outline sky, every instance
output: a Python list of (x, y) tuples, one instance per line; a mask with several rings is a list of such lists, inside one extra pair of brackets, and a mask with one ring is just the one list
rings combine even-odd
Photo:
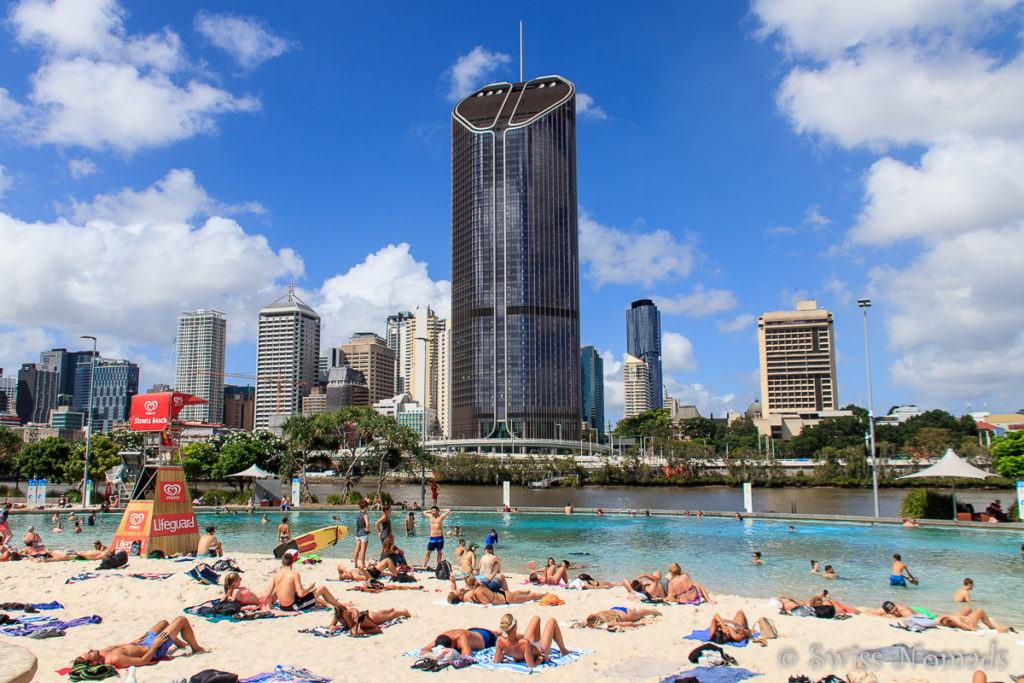
[(49, 347), (86, 348), (82, 333), (98, 336), (101, 355), (140, 362), (142, 387), (173, 381), (175, 324), (179, 311), (214, 307), (228, 316), (227, 372), (254, 374), (257, 311), (294, 286), (321, 315), (323, 347), (345, 343), (354, 331), (382, 331), (387, 314), (428, 304), (444, 317), (450, 309), (450, 114), (456, 100), (487, 83), (518, 80), (519, 20), (524, 22), (524, 76), (562, 75), (576, 85), (582, 343), (595, 345), (605, 358), (607, 419), (621, 417), (625, 311), (634, 299), (653, 297), (662, 311), (664, 374), (669, 394), (709, 415), (744, 409), (759, 395), (755, 317), (811, 297), (835, 314), (839, 404), (868, 405), (864, 318), (855, 300), (868, 296), (874, 411), (905, 403), (953, 411), (1014, 412), (1024, 404), (1024, 7), (1017, 0), (756, 0), (752, 2), (546, 3), (465, 7), (456, 3), (221, 2), (151, 3), (104, 0), (23, 0), (3, 5), (0, 29), (0, 365), (8, 375)]

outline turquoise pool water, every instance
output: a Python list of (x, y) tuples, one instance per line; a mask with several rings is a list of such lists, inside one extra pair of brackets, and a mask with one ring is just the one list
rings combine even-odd
[[(481, 545), (490, 529), (496, 529), (500, 538), (496, 551), (508, 571), (522, 572), (527, 560), (567, 559), (598, 578), (616, 580), (679, 562), (692, 577), (712, 591), (767, 598), (778, 595), (805, 599), (825, 587), (842, 602), (875, 607), (887, 599), (940, 612), (953, 611), (952, 593), (968, 575), (976, 582), (972, 598), (999, 620), (1021, 626), (1020, 607), (1024, 600), (1024, 558), (1019, 554), (1024, 535), (1021, 531), (931, 528), (905, 529), (899, 526), (852, 523), (794, 522), (795, 532), (788, 531), (788, 522), (707, 517), (609, 515), (604, 517), (542, 513), (453, 512), (447, 523), (461, 526), (464, 538)], [(270, 552), (276, 544), (276, 528), (283, 513), (275, 512), (263, 526), (260, 514), (199, 514), (200, 528), (213, 523), (227, 551)], [(354, 512), (344, 512), (340, 522), (332, 521), (333, 512), (286, 512), (294, 534), (334, 524), (354, 525)], [(413, 563), (421, 562), (425, 553), (425, 519), (417, 512), (417, 537), (404, 538), (401, 512), (392, 517), (398, 543)], [(922, 584), (908, 588), (891, 587), (888, 582), (892, 553), (898, 552)], [(325, 558), (351, 558), (355, 544), (351, 535), (323, 554)], [(831, 581), (810, 573), (810, 559), (835, 566), (841, 578)], [(766, 564), (753, 565), (750, 554), (760, 549)], [(379, 542), (371, 536), (370, 555), (379, 549)], [(449, 536), (446, 557), (456, 544)]]

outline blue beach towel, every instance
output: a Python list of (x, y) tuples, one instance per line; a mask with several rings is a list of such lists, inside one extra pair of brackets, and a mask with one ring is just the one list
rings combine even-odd
[[(684, 639), (696, 640), (703, 642), (711, 642), (710, 637), (710, 628), (695, 631), (684, 637)], [(746, 647), (749, 642), (746, 638), (739, 642), (730, 642), (725, 644), (735, 647)], [(760, 633), (755, 632), (754, 637), (760, 636)]]
[[(552, 643), (551, 651), (552, 659), (536, 666), (531, 669), (525, 663), (508, 661), (501, 663), (494, 663), (495, 647), (472, 652), (472, 656), (476, 661), (473, 667), (491, 670), (513, 671), (518, 673), (529, 674), (576, 661), (580, 656), (593, 653), (593, 650), (578, 650), (564, 656), (560, 656), (558, 647)], [(415, 650), (404, 653), (406, 656), (418, 658), (422, 657), (419, 650)]]
[(333, 679), (314, 674), (306, 669), (289, 666), (278, 665), (273, 672), (264, 673), (249, 677), (240, 679), (240, 683), (329, 683)]
[(672, 683), (677, 679), (689, 676), (697, 678), (700, 683), (733, 683), (764, 674), (750, 671), (742, 668), (725, 666), (721, 667), (698, 667), (675, 674), (663, 679), (658, 683)]
[(64, 630), (74, 627), (88, 624), (101, 623), (102, 621), (101, 617), (93, 615), (86, 617), (82, 617), (65, 621), (55, 619), (43, 622), (35, 622), (31, 624), (4, 628), (1, 630), (4, 634), (12, 636), (28, 636), (36, 632), (46, 628), (53, 628)]

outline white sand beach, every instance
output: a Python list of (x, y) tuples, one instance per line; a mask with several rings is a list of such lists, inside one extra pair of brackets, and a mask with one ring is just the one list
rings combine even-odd
[[(698, 606), (667, 606), (654, 624), (623, 633), (567, 628), (571, 621), (613, 606), (640, 606), (627, 598), (625, 589), (578, 591), (555, 589), (565, 605), (542, 607), (532, 604), (495, 608), (435, 604), (447, 595), (448, 584), (420, 574), (424, 590), (372, 594), (346, 590), (357, 584), (334, 582), (336, 561), (329, 559), (323, 564), (299, 567), (304, 582), (327, 586), (342, 602), (351, 600), (363, 608), (403, 607), (415, 616), (372, 637), (319, 637), (298, 633), (299, 629), (328, 624), (332, 615), (326, 611), (246, 622), (210, 622), (198, 617), (191, 618), (199, 643), (212, 651), (194, 656), (181, 656), (137, 671), (139, 683), (169, 682), (211, 667), (246, 677), (273, 670), (276, 664), (299, 666), (337, 681), (410, 681), (426, 677), (464, 681), (523, 680), (523, 673), (465, 668), (432, 674), (409, 670), (414, 661), (402, 653), (425, 646), (442, 630), (478, 626), (496, 628), (503, 612), (512, 612), (522, 625), (534, 614), (561, 622), (569, 648), (594, 651), (573, 662), (534, 674), (550, 681), (657, 681), (691, 668), (686, 655), (701, 643), (682, 639), (694, 629), (706, 628), (714, 612), (730, 617), (741, 608), (752, 622), (769, 615), (781, 634), (766, 647), (725, 648), (746, 669), (765, 674), (754, 681), (786, 681), (791, 674), (806, 674), (815, 682), (831, 672), (843, 677), (855, 669), (851, 664), (814, 668), (829, 654), (849, 660), (850, 649), (874, 648), (900, 643), (946, 652), (1004, 653), (1006, 666), (988, 666), (989, 680), (1008, 681), (1007, 673), (1024, 673), (1024, 647), (1021, 634), (969, 633), (942, 628), (915, 635), (889, 627), (889, 619), (860, 615), (844, 621), (782, 616), (765, 604), (771, 595), (759, 600), (714, 594), (714, 577), (693, 577), (707, 586), (717, 603)], [(166, 580), (103, 577), (66, 585), (66, 578), (95, 569), (96, 562), (37, 563), (26, 561), (0, 564), (0, 602), (61, 602), (66, 609), (45, 613), (66, 619), (99, 614), (103, 623), (70, 628), (65, 637), (41, 640), (3, 635), (2, 639), (29, 648), (39, 659), (38, 681), (68, 680), (54, 673), (86, 650), (131, 641), (157, 621), (183, 615), (182, 609), (219, 596), (220, 588), (197, 583), (184, 574), (191, 564), (132, 558), (128, 567), (110, 573), (157, 572), (174, 574)], [(967, 670), (883, 665), (875, 672), (879, 681), (971, 681), (972, 665)], [(243, 585), (262, 591), (280, 562), (245, 554), (233, 556), (243, 569)], [(510, 585), (520, 589), (523, 575), (510, 575)], [(953, 602), (930, 609), (954, 611)], [(1005, 596), (1020, 603), (1023, 596)]]

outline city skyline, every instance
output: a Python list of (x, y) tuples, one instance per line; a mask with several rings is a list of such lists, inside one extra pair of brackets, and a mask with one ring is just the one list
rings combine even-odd
[[(1022, 308), (1012, 293), (1024, 286), (1024, 257), (1015, 246), (1024, 235), (1020, 100), (1021, 5), (952, 1), (933, 11), (865, 7), (848, 16), (828, 2), (640, 6), (613, 21), (600, 12), (526, 3), (517, 18), (490, 7), (469, 18), (454, 8), (408, 6), (399, 20), (383, 8), (291, 8), (252, 2), (241, 17), (217, 1), (198, 9), (80, 0), (81, 32), (65, 31), (69, 3), (6, 3), (0, 46), (0, 239), (14, 257), (0, 276), (0, 287), (20, 294), (0, 303), (0, 364), (8, 377), (47, 348), (79, 349), (78, 335), (96, 335), (103, 357), (131, 358), (141, 366), (140, 386), (174, 382), (174, 318), (181, 310), (222, 309), (228, 318), (227, 373), (255, 373), (257, 311), (291, 283), (324, 319), (323, 349), (345, 343), (354, 331), (385, 333), (386, 316), (426, 305), (450, 317), (450, 161), (446, 133), (452, 104), (487, 82), (517, 81), (518, 18), (525, 20), (525, 78), (560, 73), (577, 85), (581, 345), (595, 345), (604, 360), (607, 416), (614, 422), (622, 412), (623, 311), (636, 299), (651, 298), (662, 312), (663, 379), (669, 394), (707, 414), (744, 409), (758, 394), (756, 317), (811, 297), (834, 314), (839, 403), (867, 404), (862, 320), (854, 299), (867, 295), (876, 412), (907, 402), (951, 410), (1015, 410), (1021, 397)], [(402, 83), (360, 96), (362, 83)], [(337, 28), (356, 29), (346, 41), (333, 40)]]

